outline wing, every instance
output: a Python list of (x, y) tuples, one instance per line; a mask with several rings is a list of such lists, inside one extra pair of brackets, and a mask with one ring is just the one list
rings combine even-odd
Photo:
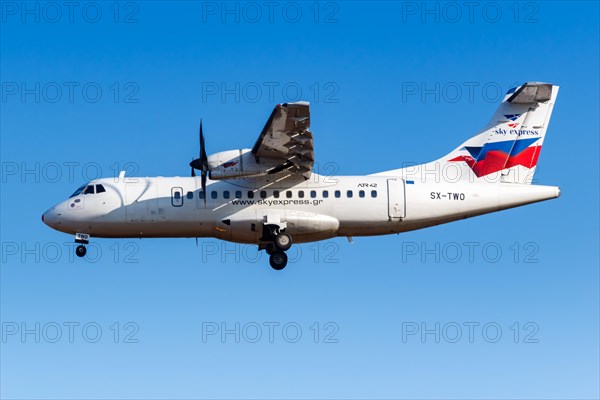
[(308, 102), (296, 102), (294, 103), (284, 103), (276, 106), (261, 133), (252, 150), (255, 157), (278, 162), (277, 166), (268, 171), (272, 174), (286, 170), (290, 172), (301, 174), (306, 179), (310, 178), (314, 163), (314, 149), (313, 136), (310, 130), (310, 111)]

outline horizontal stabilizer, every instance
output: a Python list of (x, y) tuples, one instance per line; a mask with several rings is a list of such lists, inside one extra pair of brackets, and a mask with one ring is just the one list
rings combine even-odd
[(543, 102), (550, 100), (552, 93), (552, 85), (547, 83), (531, 82), (533, 83), (526, 83), (515, 90), (515, 92), (506, 101), (510, 103), (521, 104), (527, 104)]

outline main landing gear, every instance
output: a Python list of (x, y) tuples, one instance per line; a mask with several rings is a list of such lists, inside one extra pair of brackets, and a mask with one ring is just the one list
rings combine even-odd
[(77, 233), (76, 232), (75, 238), (75, 242), (80, 244), (76, 247), (75, 252), (75, 254), (79, 257), (83, 257), (86, 255), (87, 251), (85, 245), (89, 244), (89, 240), (90, 236), (89, 234)]
[(282, 270), (287, 265), (288, 259), (287, 254), (284, 252), (291, 248), (292, 244), (292, 237), (287, 233), (280, 231), (279, 227), (274, 225), (268, 225), (264, 227), (262, 240), (263, 244), (259, 245), (259, 250), (264, 249), (270, 257), (269, 260), (271, 267), (276, 270)]

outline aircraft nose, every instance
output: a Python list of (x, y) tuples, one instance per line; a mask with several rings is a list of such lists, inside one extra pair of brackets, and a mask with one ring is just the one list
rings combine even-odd
[(42, 221), (48, 226), (53, 228), (54, 227), (59, 223), (58, 218), (55, 207), (53, 207), (45, 212), (42, 216)]

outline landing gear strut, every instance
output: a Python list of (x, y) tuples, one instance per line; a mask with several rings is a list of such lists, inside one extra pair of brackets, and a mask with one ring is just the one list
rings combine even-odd
[(264, 249), (270, 257), (269, 260), (271, 267), (276, 270), (282, 270), (287, 265), (288, 259), (287, 254), (284, 252), (291, 248), (293, 242), (291, 235), (281, 231), (277, 225), (265, 225), (263, 231), (263, 236), (261, 240), (263, 244), (259, 245), (259, 250)]
[(89, 244), (89, 240), (90, 236), (87, 234), (80, 233), (76, 233), (75, 238), (75, 242), (80, 244), (76, 247), (75, 252), (75, 254), (79, 257), (83, 257), (86, 255), (87, 251), (86, 246), (84, 245)]

